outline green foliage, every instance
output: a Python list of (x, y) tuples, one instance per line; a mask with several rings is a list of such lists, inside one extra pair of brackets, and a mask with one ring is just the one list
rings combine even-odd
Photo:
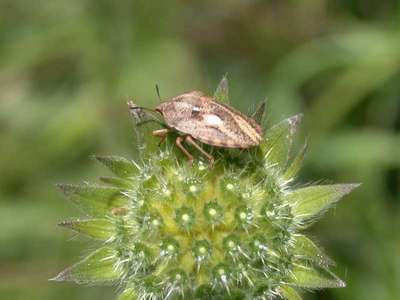
[(325, 288), (335, 288), (346, 287), (345, 283), (341, 280), (334, 274), (325, 268), (313, 266), (314, 267), (304, 266), (295, 266), (292, 270), (292, 284), (297, 287), (308, 288), (312, 289)]
[(318, 264), (318, 265), (327, 267), (327, 266), (336, 264), (319, 248), (316, 244), (304, 235), (297, 235), (295, 241), (295, 247), (294, 245), (295, 250), (294, 255), (299, 258), (305, 259), (306, 260), (310, 260), (314, 263)]
[(95, 159), (102, 163), (106, 166), (117, 176), (123, 178), (131, 177), (136, 176), (138, 175), (140, 170), (137, 164), (124, 158), (115, 156), (94, 156)]
[(118, 262), (118, 258), (116, 250), (110, 247), (104, 247), (95, 251), (78, 263), (66, 269), (51, 280), (58, 281), (73, 281), (80, 284), (108, 284), (119, 280), (121, 273), (119, 271), (117, 266)]
[(126, 204), (126, 198), (122, 195), (121, 190), (115, 187), (111, 187), (94, 185), (79, 185), (59, 184), (58, 186), (65, 195), (84, 210), (93, 216), (103, 216), (113, 208), (121, 206)]
[(336, 184), (337, 185), (319, 185), (300, 188), (289, 192), (286, 199), (290, 203), (292, 207), (291, 211), (295, 220), (300, 223), (309, 221), (317, 217), (345, 195), (358, 186), (358, 184), (344, 184), (340, 185)]
[(305, 144), (291, 162), (285, 171), (283, 178), (286, 180), (294, 180), (299, 172), (303, 165), (303, 163), (307, 149), (307, 144)]
[[(239, 154), (233, 161), (226, 149), (218, 149), (219, 160), (212, 166), (198, 159), (192, 167), (188, 167), (181, 154), (174, 149), (173, 141), (168, 140), (157, 149), (145, 148), (139, 163), (113, 156), (95, 157), (125, 182), (106, 181), (113, 186), (84, 186), (60, 185), (61, 189), (77, 203), (88, 209), (90, 215), (102, 218), (62, 222), (63, 226), (103, 242), (104, 246), (75, 265), (61, 272), (54, 280), (80, 283), (101, 284), (105, 282), (117, 282), (122, 286), (120, 299), (219, 299), (272, 299), (278, 297), (288, 299), (299, 299), (297, 292), (289, 287), (313, 289), (345, 286), (343, 282), (328, 269), (333, 262), (308, 238), (298, 233), (310, 219), (314, 220), (341, 198), (352, 190), (357, 185), (317, 185), (293, 189), (289, 184), (297, 172), (285, 170), (296, 128), (300, 120), (299, 115), (284, 121), (266, 131), (263, 141), (256, 151)], [(217, 90), (220, 99), (228, 99), (228, 81), (224, 76)], [(135, 124), (141, 124), (138, 115), (133, 115)], [(299, 164), (297, 156), (291, 164)], [(136, 125), (138, 131), (143, 129)]]
[(283, 286), (280, 291), (284, 299), (291, 300), (299, 300), (303, 299), (301, 297), (296, 290), (291, 287), (287, 286)]
[(94, 239), (105, 241), (113, 237), (116, 233), (114, 224), (110, 220), (106, 219), (89, 219), (85, 220), (81, 220), (65, 221), (59, 224), (60, 226), (64, 227), (69, 228)]
[(268, 154), (266, 158), (266, 163), (282, 171), (286, 166), (287, 162), (289, 158), (289, 152), (293, 143), (293, 138), (297, 130), (297, 128), (303, 115), (299, 114), (283, 121), (268, 130), (261, 145), (264, 151), (268, 151)]

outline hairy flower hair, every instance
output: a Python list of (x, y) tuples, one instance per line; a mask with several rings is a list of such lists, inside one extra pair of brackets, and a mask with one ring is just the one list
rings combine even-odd
[[(205, 146), (216, 158), (216, 163), (212, 166), (198, 158), (191, 167), (187, 164), (182, 154), (174, 147), (173, 136), (159, 146), (149, 132), (151, 124), (139, 125), (140, 120), (134, 118), (140, 157), (134, 160), (113, 156), (96, 156), (95, 158), (111, 170), (114, 176), (100, 178), (103, 184), (59, 185), (62, 191), (86, 213), (87, 218), (65, 221), (59, 224), (100, 242), (100, 247), (82, 260), (57, 275), (54, 280), (90, 284), (114, 284), (119, 286), (119, 300), (198, 299), (301, 299), (299, 290), (344, 287), (345, 283), (329, 270), (334, 263), (303, 231), (341, 198), (355, 188), (358, 184), (345, 184), (302, 186), (293, 184), (302, 165), (306, 146), (291, 158), (292, 143), (302, 115), (295, 115), (266, 130), (261, 144), (257, 147), (243, 151)], [(228, 103), (228, 82), (224, 77), (214, 95), (217, 100)]]

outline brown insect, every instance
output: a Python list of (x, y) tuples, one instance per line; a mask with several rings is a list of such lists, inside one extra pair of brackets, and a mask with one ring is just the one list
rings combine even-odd
[[(184, 141), (190, 144), (200, 151), (212, 164), (214, 160), (213, 156), (203, 150), (196, 140), (206, 144), (219, 147), (236, 148), (246, 149), (260, 144), (262, 137), (262, 126), (259, 124), (265, 108), (265, 103), (263, 102), (254, 115), (250, 117), (225, 104), (221, 103), (199, 91), (193, 91), (175, 97), (169, 100), (160, 103), (154, 110), (162, 115), (165, 122), (166, 128), (153, 131), (154, 136), (160, 137), (160, 143), (164, 140), (167, 134), (173, 130), (181, 133), (176, 140), (176, 145), (187, 157), (190, 164), (193, 162), (193, 157), (183, 145)], [(130, 111), (135, 114), (141, 113), (142, 120), (145, 115), (142, 108), (129, 101), (128, 104)]]

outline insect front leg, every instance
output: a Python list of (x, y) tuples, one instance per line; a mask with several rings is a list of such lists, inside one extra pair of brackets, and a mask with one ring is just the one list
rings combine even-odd
[(214, 162), (214, 157), (212, 156), (203, 149), (202, 149), (200, 145), (198, 145), (194, 139), (189, 135), (188, 134), (185, 138), (185, 141), (191, 144), (197, 149), (205, 156), (206, 156), (209, 161), (212, 166)]
[(179, 149), (187, 156), (189, 165), (192, 165), (193, 161), (193, 156), (183, 147), (182, 142), (184, 139), (183, 137), (179, 136), (176, 139), (176, 144)]
[(163, 144), (162, 143), (165, 139), (167, 135), (170, 131), (170, 129), (166, 128), (165, 129), (161, 129), (153, 131), (152, 134), (152, 135), (160, 138), (160, 140), (159, 145)]

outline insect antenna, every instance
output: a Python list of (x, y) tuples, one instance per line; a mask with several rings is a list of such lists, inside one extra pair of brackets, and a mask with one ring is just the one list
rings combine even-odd
[(133, 102), (134, 101), (129, 100), (127, 103), (128, 107), (130, 111), (135, 110), (143, 110), (151, 112), (156, 112), (155, 110), (148, 108), (140, 106)]
[(155, 85), (157, 95), (160, 102), (162, 102), (160, 94), (160, 92), (158, 84)]

